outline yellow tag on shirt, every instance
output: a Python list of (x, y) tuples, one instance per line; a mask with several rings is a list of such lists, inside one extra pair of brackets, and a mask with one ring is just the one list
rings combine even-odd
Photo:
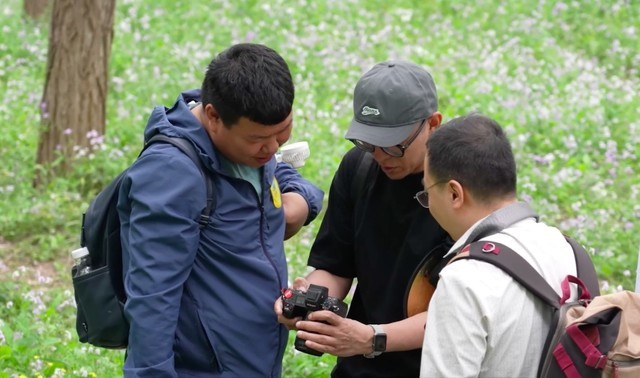
[(273, 202), (275, 208), (280, 208), (282, 205), (282, 201), (281, 194), (279, 189), (279, 185), (275, 177), (274, 176), (270, 189), (271, 195)]

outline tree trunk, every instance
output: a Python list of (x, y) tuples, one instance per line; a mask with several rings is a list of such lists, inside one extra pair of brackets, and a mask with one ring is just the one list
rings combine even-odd
[[(108, 70), (108, 65), (112, 42), (115, 5), (115, 0), (54, 0), (51, 21), (46, 79), (42, 101), (40, 105), (41, 119), (41, 129), (36, 162), (40, 168), (34, 182), (36, 186), (46, 182), (51, 175), (62, 174), (69, 169), (77, 147), (89, 148), (98, 141), (105, 132), (105, 122)], [(52, 165), (58, 158), (62, 158), (58, 164)]]
[(24, 0), (23, 7), (24, 15), (32, 19), (38, 19), (44, 14), (47, 9), (49, 4), (49, 0)]

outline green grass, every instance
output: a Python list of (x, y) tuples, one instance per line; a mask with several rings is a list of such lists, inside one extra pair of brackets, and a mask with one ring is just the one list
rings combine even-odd
[[(39, 104), (42, 94), (47, 53), (47, 22), (26, 22), (21, 16), (22, 0), (6, 0), (0, 7), (0, 197), (0, 344), (0, 377), (118, 376), (123, 352), (99, 350), (77, 343), (73, 328), (74, 310), (68, 276), (69, 252), (78, 245), (80, 215), (96, 192), (134, 159), (141, 145), (142, 130), (153, 104), (170, 105), (181, 90), (199, 86), (206, 65), (217, 52), (236, 42), (249, 41), (267, 44), (281, 53), (290, 64), (296, 84), (295, 125), (292, 140), (309, 140), (313, 156), (300, 172), (327, 191), (334, 171), (350, 144), (342, 138), (351, 116), (351, 94), (358, 77), (376, 62), (391, 58), (411, 59), (430, 69), (439, 88), (441, 112), (446, 120), (475, 109), (498, 119), (510, 136), (519, 166), (519, 197), (532, 203), (546, 222), (554, 224), (589, 247), (606, 291), (633, 289), (640, 237), (639, 119), (640, 55), (636, 46), (640, 30), (640, 4), (633, 1), (596, 0), (587, 2), (462, 0), (340, 1), (336, 0), (179, 2), (163, 0), (118, 0), (110, 72), (106, 138), (91, 151), (82, 151), (73, 171), (38, 190), (31, 187), (39, 126)], [(327, 377), (335, 358), (326, 355), (320, 359), (293, 352), (293, 334), (285, 358), (285, 377)], [(291, 277), (305, 274), (308, 250), (319, 225), (318, 220), (286, 244)], [(44, 277), (18, 266), (47, 263), (52, 267)]]

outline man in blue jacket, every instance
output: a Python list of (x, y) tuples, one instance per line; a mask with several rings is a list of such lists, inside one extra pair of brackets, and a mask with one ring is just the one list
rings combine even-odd
[(270, 48), (255, 44), (238, 44), (222, 52), (209, 64), (201, 89), (182, 93), (171, 108), (156, 107), (151, 114), (145, 133), (145, 141), (157, 133), (187, 139), (196, 147), (215, 184), (216, 206), (208, 226), (201, 230), (197, 221), (206, 201), (205, 183), (196, 165), (176, 147), (165, 143), (157, 143), (148, 148), (130, 168), (122, 185), (118, 207), (120, 216), (126, 295), (125, 313), (130, 324), (129, 344), (124, 369), (126, 377), (280, 377), (287, 336), (286, 328), (278, 323), (271, 306), (288, 282), (283, 240), (317, 217), (322, 205), (323, 192), (302, 178), (289, 164), (277, 164), (274, 155), (279, 147), (289, 139), (292, 128), (294, 89), (289, 69), (283, 58)]

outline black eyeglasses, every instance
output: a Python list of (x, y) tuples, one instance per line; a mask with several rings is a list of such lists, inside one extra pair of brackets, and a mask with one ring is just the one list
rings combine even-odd
[(381, 149), (385, 153), (390, 156), (395, 157), (404, 157), (405, 151), (418, 136), (421, 132), (428, 118), (422, 121), (419, 127), (415, 133), (406, 141), (402, 144), (397, 145), (388, 147), (381, 147), (356, 139), (351, 139), (351, 142), (357, 147), (366, 152), (373, 153), (376, 147)]
[(445, 183), (449, 180), (442, 180), (431, 185), (424, 190), (417, 192), (414, 197), (419, 203), (422, 207), (427, 208), (429, 208), (429, 199), (428, 190), (429, 190), (437, 185), (444, 183)]

